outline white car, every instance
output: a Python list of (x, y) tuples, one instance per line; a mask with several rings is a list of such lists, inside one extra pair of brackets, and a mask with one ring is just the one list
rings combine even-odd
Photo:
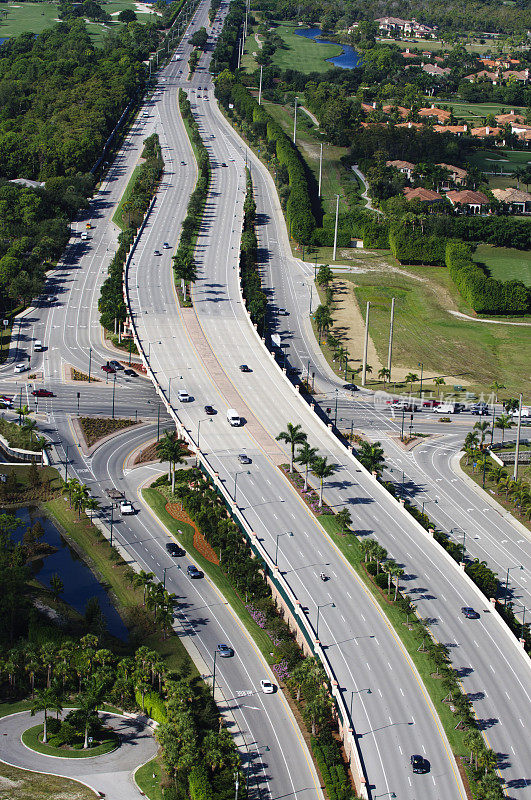
[(180, 402), (190, 402), (192, 398), (190, 396), (186, 390), (179, 390), (178, 393), (178, 398)]
[(16, 364), (14, 370), (15, 373), (21, 373), (26, 371), (29, 369), (29, 365), (27, 363), (23, 362), (22, 363)]
[(123, 515), (131, 515), (135, 513), (134, 507), (133, 506), (129, 501), (125, 500), (123, 500), (120, 504), (120, 513)]
[(264, 694), (270, 694), (274, 693), (275, 689), (274, 685), (270, 680), (266, 679), (261, 679), (260, 684), (261, 688)]

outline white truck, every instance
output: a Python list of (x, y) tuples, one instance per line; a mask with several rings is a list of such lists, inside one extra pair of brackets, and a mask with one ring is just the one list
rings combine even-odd
[[(528, 406), (522, 406), (521, 413), (521, 415), (522, 419), (531, 417), (531, 408)], [(512, 411), (512, 417), (517, 420), (519, 416), (519, 409), (515, 409), (517, 410)]]
[(241, 419), (238, 413), (235, 409), (229, 408), (227, 411), (227, 420), (231, 426), (236, 427), (241, 425)]

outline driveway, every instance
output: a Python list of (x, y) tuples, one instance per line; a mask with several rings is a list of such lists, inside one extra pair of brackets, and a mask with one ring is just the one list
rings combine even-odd
[(11, 765), (36, 771), (77, 779), (85, 783), (96, 791), (103, 793), (108, 800), (137, 800), (141, 795), (133, 780), (133, 774), (136, 768), (150, 759), (156, 754), (157, 746), (145, 717), (126, 718), (100, 711), (100, 717), (117, 732), (121, 740), (121, 746), (111, 753), (84, 759), (74, 759), (43, 755), (27, 748), (21, 741), (21, 735), (26, 729), (43, 722), (44, 716), (42, 712), (32, 717), (30, 712), (23, 712), (0, 718), (0, 749), (1, 759)]

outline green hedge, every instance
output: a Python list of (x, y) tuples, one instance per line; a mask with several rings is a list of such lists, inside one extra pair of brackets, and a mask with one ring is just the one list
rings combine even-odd
[(252, 322), (257, 325), (259, 330), (263, 333), (267, 308), (267, 297), (262, 290), (261, 281), (257, 261), (257, 240), (255, 230), (256, 206), (253, 195), (252, 179), (249, 171), (247, 171), (246, 180), (246, 198), (244, 204), (244, 220), (240, 248), (240, 270), (242, 291)]
[(391, 229), (388, 237), (389, 245), (394, 256), (400, 263), (445, 266), (445, 249), (446, 241), (443, 237), (432, 235), (418, 235), (416, 231), (408, 230), (404, 227)]
[(472, 258), (472, 247), (462, 242), (447, 242), (445, 257), (445, 262), (448, 267), (450, 275), (460, 293), (465, 300), (477, 313), (494, 314), (524, 314), (531, 312), (531, 291), (521, 282), (516, 280), (503, 282), (487, 276), (484, 271)]
[[(157, 692), (147, 692), (144, 697), (144, 701), (143, 705), (145, 713), (152, 719), (160, 724), (167, 723), (168, 720), (164, 701)], [(142, 708), (142, 697), (140, 692), (137, 689), (135, 693), (135, 698), (139, 708)]]
[(328, 796), (331, 800), (345, 800), (352, 795), (352, 793), (344, 764), (341, 759), (340, 751), (337, 745), (331, 744), (321, 743), (317, 738), (312, 736), (311, 741), (312, 752), (322, 777)]
[(212, 800), (213, 795), (212, 791), (212, 787), (209, 781), (206, 769), (202, 763), (191, 768), (188, 779), (190, 795), (190, 800)]

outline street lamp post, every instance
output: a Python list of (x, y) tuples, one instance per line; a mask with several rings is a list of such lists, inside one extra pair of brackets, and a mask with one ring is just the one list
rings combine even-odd
[(235, 503), (236, 501), (237, 482), (237, 478), (239, 474), (250, 474), (250, 470), (248, 470), (244, 471), (236, 472), (234, 478), (234, 490), (233, 499)]
[(505, 587), (504, 600), (504, 608), (507, 604), (508, 586), (509, 578), (509, 574), (512, 569), (518, 568), (522, 570), (523, 570), (523, 566), (521, 565), (513, 565), (515, 566), (508, 567), (506, 577)]
[(203, 418), (205, 419), (198, 420), (197, 429), (197, 444), (196, 463), (196, 467), (197, 467), (199, 463), (200, 441), (200, 426), (202, 422), (207, 421), (211, 421), (210, 418)]
[(293, 140), (294, 145), (296, 142), (296, 136), (297, 116), (297, 109), (298, 97), (295, 97), (294, 118)]
[(91, 370), (92, 352), (92, 348), (89, 348), (89, 360), (88, 377), (88, 381), (90, 384), (91, 380)]
[(65, 483), (69, 482), (68, 481), (68, 457), (69, 445), (65, 445)]
[(336, 197), (336, 208), (335, 223), (334, 234), (333, 257), (332, 261), (336, 261), (337, 246), (338, 222), (339, 204), (339, 200), (340, 196), (339, 193)]
[(419, 362), (418, 361), (418, 366), (422, 367), (421, 368), (420, 387), (420, 397), (422, 403), (422, 395), (423, 375), (423, 363)]
[(163, 571), (163, 587), (165, 590), (166, 586), (166, 572), (168, 568), (164, 566)]
[(318, 633), (319, 625), (320, 613), (320, 609), (329, 606), (335, 608), (335, 604), (334, 602), (331, 602), (323, 604), (318, 604), (317, 607), (316, 633), (316, 638), (318, 639), (319, 638)]
[(338, 390), (336, 387), (335, 392), (335, 410), (334, 423), (334, 427), (337, 427), (337, 423), (338, 403)]
[(110, 545), (112, 548), (113, 544), (113, 535), (114, 515), (114, 503), (111, 503), (111, 509), (110, 530)]
[(213, 698), (215, 694), (215, 688), (216, 668), (216, 664), (217, 650), (215, 650), (214, 653), (213, 674), (212, 693)]
[(293, 532), (289, 531), (285, 532), (277, 533), (276, 537), (276, 541), (275, 558), (274, 560), (275, 566), (278, 566), (278, 556), (279, 542), (279, 538), (284, 535), (286, 535), (290, 537), (293, 537)]
[(113, 384), (112, 405), (112, 419), (116, 418), (115, 417), (115, 400), (116, 380), (116, 373), (114, 373), (113, 378)]

